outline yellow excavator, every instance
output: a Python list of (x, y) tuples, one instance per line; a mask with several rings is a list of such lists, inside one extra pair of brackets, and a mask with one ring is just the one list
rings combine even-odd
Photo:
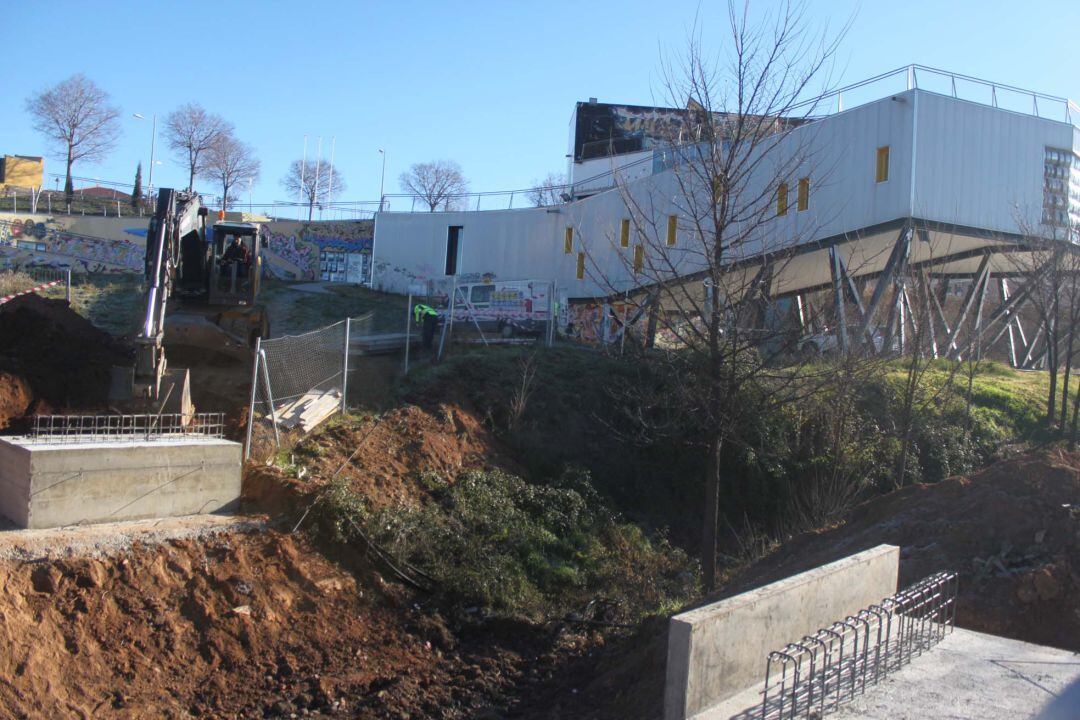
[(161, 188), (158, 193), (156, 212), (149, 223), (145, 255), (146, 309), (136, 341), (137, 351), (131, 382), (131, 398), (136, 406), (154, 413), (177, 413), (189, 419), (193, 414), (189, 369), (168, 367), (164, 346), (180, 346), (247, 359), (257, 338), (269, 335), (269, 323), (265, 308), (257, 303), (261, 271), (262, 228), (258, 223), (217, 221), (208, 237), (206, 217), (210, 214), (197, 193)]

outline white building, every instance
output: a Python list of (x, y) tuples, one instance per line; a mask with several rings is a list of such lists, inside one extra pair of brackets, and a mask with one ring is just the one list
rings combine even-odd
[[(982, 270), (1003, 275), (1017, 270), (1014, 256), (996, 252), (983, 264), (987, 251), (1009, 247), (1032, 234), (1049, 235), (1053, 226), (1080, 220), (1080, 110), (1068, 100), (950, 75), (953, 91), (938, 92), (925, 87), (936, 70), (906, 67), (907, 88), (810, 121), (788, 132), (771, 152), (759, 183), (777, 183), (770, 162), (790, 168), (787, 209), (767, 222), (760, 242), (745, 244), (731, 262), (760, 263), (780, 247), (798, 255), (772, 276), (769, 292), (774, 298), (827, 287), (837, 279), (833, 252), (853, 278), (880, 275), (897, 243), (907, 233), (905, 250), (908, 266), (924, 264), (936, 273), (973, 276)], [(632, 268), (639, 241), (624, 229), (631, 205), (646, 208), (657, 228), (674, 226), (674, 250), (668, 249), (679, 273), (690, 275), (704, 267), (684, 228), (677, 172), (660, 158), (668, 150), (643, 135), (637, 141), (609, 145), (607, 154), (591, 159), (572, 149), (574, 194), (585, 197), (551, 207), (470, 212), (380, 213), (376, 218), (373, 287), (394, 292), (445, 287), (450, 279), (553, 280), (566, 299), (605, 297), (641, 285)], [(967, 99), (955, 91), (958, 80), (986, 91), (985, 101)], [(779, 188), (761, 188), (772, 199)], [(592, 103), (578, 103), (576, 116)], [(1006, 94), (1015, 106), (1004, 107)]]

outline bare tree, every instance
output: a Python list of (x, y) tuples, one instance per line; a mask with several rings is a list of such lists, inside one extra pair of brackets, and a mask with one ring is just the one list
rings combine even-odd
[(235, 201), (234, 190), (241, 181), (255, 181), (260, 174), (261, 166), (253, 147), (238, 140), (230, 134), (218, 134), (213, 144), (206, 150), (204, 158), (200, 162), (199, 177), (218, 183), (222, 189), (222, 208), (229, 208)]
[(529, 201), (536, 207), (552, 206), (563, 202), (562, 195), (566, 190), (567, 181), (565, 174), (553, 172), (548, 174), (543, 180), (534, 181), (534, 187), (530, 188), (527, 194)]
[[(814, 378), (829, 374), (826, 368), (788, 364), (797, 349), (798, 336), (773, 321), (784, 309), (773, 297), (773, 278), (781, 275), (799, 245), (811, 239), (828, 211), (822, 208), (803, 213), (800, 224), (786, 224), (781, 232), (771, 225), (787, 210), (786, 183), (797, 185), (799, 211), (809, 208), (809, 176), (821, 185), (830, 170), (817, 160), (807, 134), (796, 132), (818, 109), (812, 99), (819, 94), (837, 41), (810, 34), (800, 7), (785, 3), (759, 21), (751, 21), (749, 6), (729, 4), (728, 57), (714, 61), (706, 56), (696, 27), (681, 58), (664, 66), (665, 92), (672, 106), (683, 107), (682, 128), (672, 129), (672, 171), (620, 186), (627, 214), (609, 244), (624, 262), (620, 277), (601, 277), (613, 295), (628, 299), (670, 338), (677, 351), (659, 354), (681, 379), (664, 401), (679, 404), (682, 415), (693, 415), (698, 432), (696, 441), (706, 456), (701, 552), (704, 591), (715, 589), (720, 497), (725, 455), (749, 450), (743, 429), (749, 416), (813, 391)], [(688, 134), (695, 142), (680, 143)]]
[(308, 221), (312, 221), (314, 208), (330, 202), (346, 189), (346, 184), (338, 170), (323, 162), (294, 160), (291, 164), (287, 173), (280, 183), (290, 196), (300, 195), (309, 208)]
[(468, 193), (469, 187), (459, 164), (453, 161), (438, 160), (436, 161), (415, 164), (406, 172), (400, 176), (399, 181), (403, 191), (416, 195), (428, 206), (431, 213), (439, 209), (448, 210), (454, 209), (459, 203), (462, 195)]
[(187, 103), (170, 113), (165, 120), (165, 139), (170, 149), (174, 151), (176, 160), (189, 169), (189, 191), (193, 186), (195, 177), (200, 174), (200, 162), (211, 149), (220, 137), (233, 134), (233, 126), (220, 116), (208, 112), (197, 103)]
[(25, 105), (33, 120), (33, 127), (55, 146), (55, 156), (66, 161), (65, 193), (69, 203), (73, 197), (72, 166), (77, 161), (97, 162), (103, 160), (115, 146), (120, 134), (119, 117), (120, 109), (110, 104), (110, 96), (82, 74), (76, 74), (53, 87), (31, 96)]

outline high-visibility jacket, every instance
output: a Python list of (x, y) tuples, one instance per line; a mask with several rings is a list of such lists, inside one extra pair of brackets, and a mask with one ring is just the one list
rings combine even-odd
[(417, 304), (414, 308), (414, 319), (417, 324), (421, 324), (425, 316), (438, 316), (438, 312), (433, 308), (424, 304)]

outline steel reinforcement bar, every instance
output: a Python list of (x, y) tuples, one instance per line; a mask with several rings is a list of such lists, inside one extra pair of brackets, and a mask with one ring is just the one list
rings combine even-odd
[(954, 627), (958, 579), (956, 572), (938, 572), (875, 604), (768, 655), (760, 717), (764, 720), (785, 720), (791, 718), (818, 718), (865, 691), (868, 684), (873, 685), (940, 641)]
[(193, 415), (175, 414), (119, 414), (97, 415), (40, 415), (34, 417), (29, 436), (33, 441), (44, 443), (134, 442), (178, 439), (188, 437), (222, 438), (224, 434), (224, 413), (197, 413)]

